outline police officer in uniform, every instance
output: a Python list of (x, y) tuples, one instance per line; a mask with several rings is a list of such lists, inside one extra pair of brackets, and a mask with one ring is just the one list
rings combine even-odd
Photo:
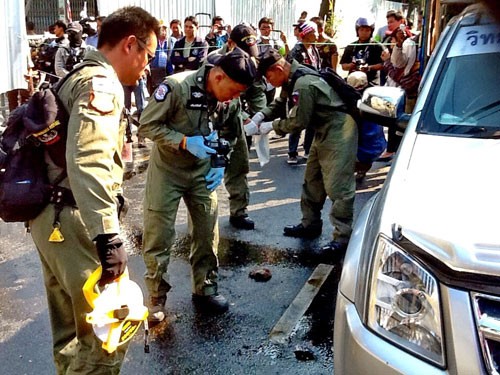
[(228, 302), (217, 290), (217, 253), (218, 239), (216, 187), (221, 183), (224, 175), (224, 168), (212, 163), (218, 158), (215, 149), (206, 145), (207, 141), (215, 141), (217, 133), (211, 129), (221, 129), (221, 124), (233, 121), (236, 127), (239, 123), (238, 109), (233, 109), (224, 102), (237, 98), (254, 80), (256, 73), (254, 62), (244, 51), (236, 49), (225, 55), (216, 57), (212, 64), (206, 64), (196, 71), (188, 71), (167, 77), (151, 98), (140, 120), (139, 134), (154, 141), (148, 168), (144, 202), (144, 220), (143, 255), (146, 266), (145, 280), (150, 297), (150, 323), (155, 324), (163, 320), (166, 295), (170, 288), (167, 271), (171, 249), (175, 239), (175, 221), (180, 199), (184, 199), (192, 221), (192, 238), (190, 258), (192, 273), (192, 296), (195, 307), (203, 312), (222, 313), (228, 310)]
[(101, 264), (103, 269), (99, 285), (104, 286), (112, 281), (124, 271), (127, 261), (127, 256), (120, 238), (117, 197), (120, 193), (123, 173), (123, 164), (121, 157), (126, 123), (122, 119), (124, 102), (122, 84), (133, 85), (141, 75), (156, 47), (158, 21), (148, 13), (139, 7), (125, 7), (111, 14), (102, 25), (98, 49), (87, 54), (83, 62), (84, 67), (73, 73), (60, 88), (59, 96), (64, 107), (70, 115), (67, 129), (66, 156), (66, 174), (47, 153), (46, 158), (50, 182), (67, 175), (59, 185), (61, 197), (57, 193), (52, 201), (30, 224), (32, 236), (40, 256), (46, 290), (53, 337), (53, 352), (57, 373), (118, 374), (127, 346), (123, 345), (109, 355), (102, 347), (102, 343), (95, 335), (90, 324), (85, 321), (85, 315), (93, 310), (85, 300), (82, 290), (83, 285), (92, 272)]
[[(231, 142), (232, 148), (229, 163), (225, 171), (224, 183), (229, 195), (230, 216), (229, 220), (231, 225), (238, 229), (253, 230), (255, 225), (253, 220), (248, 215), (247, 210), (250, 198), (250, 191), (247, 178), (249, 171), (249, 165), (248, 142), (252, 140), (246, 136), (241, 124), (248, 125), (251, 121), (252, 116), (266, 107), (265, 83), (261, 80), (257, 80), (242, 94), (240, 99), (234, 99), (230, 105), (233, 109), (239, 109), (240, 122), (237, 126), (233, 128), (234, 123), (230, 122), (223, 124), (222, 135)], [(209, 56), (222, 55), (237, 47), (248, 53), (252, 57), (258, 58), (257, 38), (253, 28), (246, 24), (239, 24), (232, 29), (227, 43), (220, 49), (212, 52)]]
[[(318, 237), (322, 230), (321, 210), (327, 196), (333, 201), (329, 217), (334, 228), (333, 239), (323, 250), (343, 254), (347, 246), (352, 231), (353, 209), (355, 193), (355, 181), (354, 174), (357, 146), (357, 128), (355, 122), (351, 116), (336, 109), (343, 106), (343, 102), (334, 90), (312, 70), (299, 64), (295, 59), (290, 64), (274, 50), (269, 50), (260, 56), (259, 71), (264, 74), (270, 83), (277, 87), (282, 87), (282, 94), (270, 106), (254, 116), (253, 121), (259, 125), (260, 134), (266, 134), (273, 130), (278, 134), (288, 133), (311, 126), (316, 130), (306, 168), (301, 198), (302, 220), (300, 224), (284, 227), (284, 236), (311, 238)], [(277, 119), (271, 122), (262, 122), (265, 118), (275, 119), (278, 108), (285, 105), (289, 97), (294, 104), (287, 119)], [(303, 75), (294, 75), (298, 70), (303, 70)]]

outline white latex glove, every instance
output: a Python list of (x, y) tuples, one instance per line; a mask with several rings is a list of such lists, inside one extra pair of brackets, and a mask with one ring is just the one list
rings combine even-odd
[(251, 136), (259, 134), (259, 128), (257, 124), (253, 121), (251, 120), (246, 124), (244, 126), (244, 130), (247, 136)]
[(265, 118), (264, 114), (261, 112), (257, 112), (252, 118), (251, 120), (257, 125), (259, 125)]
[(272, 121), (268, 122), (264, 122), (259, 125), (260, 134), (266, 134), (270, 133), (273, 129)]

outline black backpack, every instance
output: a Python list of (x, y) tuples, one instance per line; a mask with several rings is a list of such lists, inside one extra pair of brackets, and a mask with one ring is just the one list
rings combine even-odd
[[(19, 107), (11, 113), (8, 119), (6, 128), (0, 138), (0, 218), (7, 222), (23, 222), (35, 219), (49, 202), (53, 190), (66, 176), (66, 163), (65, 158), (67, 127), (69, 116), (67, 112), (57, 96), (57, 90), (71, 75), (88, 65), (86, 64), (78, 67), (62, 79), (57, 87), (43, 90), (34, 94), (27, 103)], [(65, 170), (53, 184), (49, 184), (44, 156), (46, 149), (54, 163)]]
[(361, 94), (353, 87), (347, 84), (346, 80), (329, 67), (324, 68), (320, 72), (307, 67), (299, 67), (292, 76), (290, 87), (293, 88), (297, 79), (305, 75), (312, 75), (320, 77), (326, 81), (339, 96), (345, 104), (342, 106), (335, 109), (347, 113), (353, 117), (355, 121), (359, 124), (361, 119), (360, 113), (357, 104), (361, 98)]

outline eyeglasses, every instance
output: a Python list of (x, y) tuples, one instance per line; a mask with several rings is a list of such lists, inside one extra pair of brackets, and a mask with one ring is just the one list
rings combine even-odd
[(141, 40), (138, 38), (136, 38), (138, 44), (142, 49), (146, 50), (148, 56), (148, 60), (147, 63), (150, 64), (151, 62), (155, 57), (155, 53), (152, 53), (147, 47), (146, 43), (145, 43)]

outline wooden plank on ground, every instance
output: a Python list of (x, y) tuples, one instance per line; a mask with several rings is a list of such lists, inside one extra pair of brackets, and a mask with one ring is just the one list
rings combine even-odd
[(307, 310), (326, 279), (327, 279), (334, 267), (330, 265), (323, 264), (319, 264), (315, 269), (300, 291), (274, 327), (270, 333), (270, 341), (277, 344), (285, 344), (298, 322)]

